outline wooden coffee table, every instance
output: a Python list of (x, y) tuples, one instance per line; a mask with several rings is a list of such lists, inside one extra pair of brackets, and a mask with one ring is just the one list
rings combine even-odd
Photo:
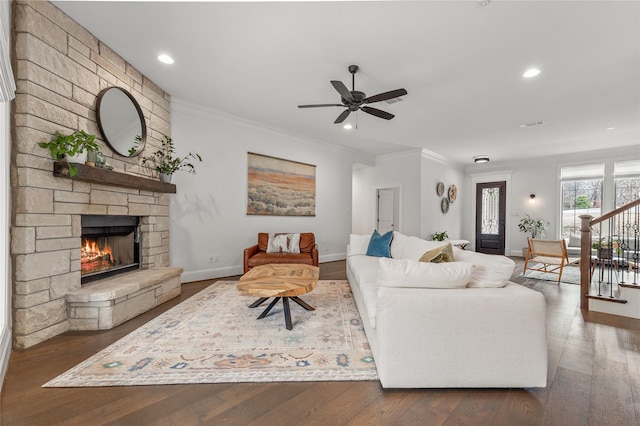
[(261, 314), (257, 319), (261, 319), (265, 317), (280, 299), (282, 299), (287, 330), (292, 330), (292, 326), (289, 302), (289, 298), (307, 310), (315, 310), (315, 308), (309, 305), (298, 297), (311, 291), (316, 287), (319, 275), (319, 267), (301, 264), (271, 264), (254, 267), (241, 277), (237, 285), (238, 293), (242, 295), (259, 296), (258, 300), (251, 304), (249, 308), (258, 307), (270, 298), (275, 298)]

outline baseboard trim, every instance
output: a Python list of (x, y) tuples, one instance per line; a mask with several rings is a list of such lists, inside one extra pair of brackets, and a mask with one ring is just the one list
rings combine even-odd
[[(186, 283), (205, 280), (239, 275), (243, 274), (243, 265), (233, 265), (217, 268), (185, 272), (182, 275), (181, 279), (182, 283)], [(332, 262), (346, 259), (346, 252), (344, 253), (338, 253), (319, 256), (319, 263)]]
[(12, 344), (11, 331), (5, 325), (0, 332), (0, 391), (2, 388), (2, 386), (7, 369), (11, 352)]

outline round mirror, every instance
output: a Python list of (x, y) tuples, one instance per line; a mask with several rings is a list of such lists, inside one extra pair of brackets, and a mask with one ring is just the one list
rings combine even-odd
[(127, 157), (135, 156), (141, 153), (146, 141), (146, 123), (141, 108), (133, 96), (125, 90), (118, 87), (110, 87), (100, 92), (97, 102), (97, 119), (100, 130), (104, 139), (117, 154)]

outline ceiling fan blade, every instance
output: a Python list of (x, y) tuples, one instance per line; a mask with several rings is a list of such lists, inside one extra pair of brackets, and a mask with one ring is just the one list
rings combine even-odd
[(341, 113), (334, 122), (334, 124), (339, 124), (343, 122), (349, 115), (351, 111), (348, 109), (347, 109)]
[(401, 96), (407, 95), (407, 91), (403, 88), (402, 89), (398, 89), (386, 92), (371, 96), (363, 100), (363, 103), (371, 103), (378, 102), (394, 98)]
[(307, 108), (324, 107), (328, 107), (335, 106), (344, 107), (344, 105), (340, 104), (312, 104), (308, 105), (298, 105), (298, 108)]
[(375, 116), (381, 118), (388, 120), (394, 118), (394, 115), (384, 111), (374, 108), (366, 106), (362, 106), (360, 109), (367, 113)]
[(354, 101), (353, 97), (351, 93), (344, 84), (340, 81), (331, 81), (331, 83), (335, 89), (336, 89), (343, 99), (350, 101)]

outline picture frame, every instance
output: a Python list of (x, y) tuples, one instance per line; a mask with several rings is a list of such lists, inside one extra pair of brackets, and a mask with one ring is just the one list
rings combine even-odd
[(315, 216), (316, 200), (316, 166), (300, 162), (254, 153), (248, 152), (247, 157), (247, 215), (288, 216)]

